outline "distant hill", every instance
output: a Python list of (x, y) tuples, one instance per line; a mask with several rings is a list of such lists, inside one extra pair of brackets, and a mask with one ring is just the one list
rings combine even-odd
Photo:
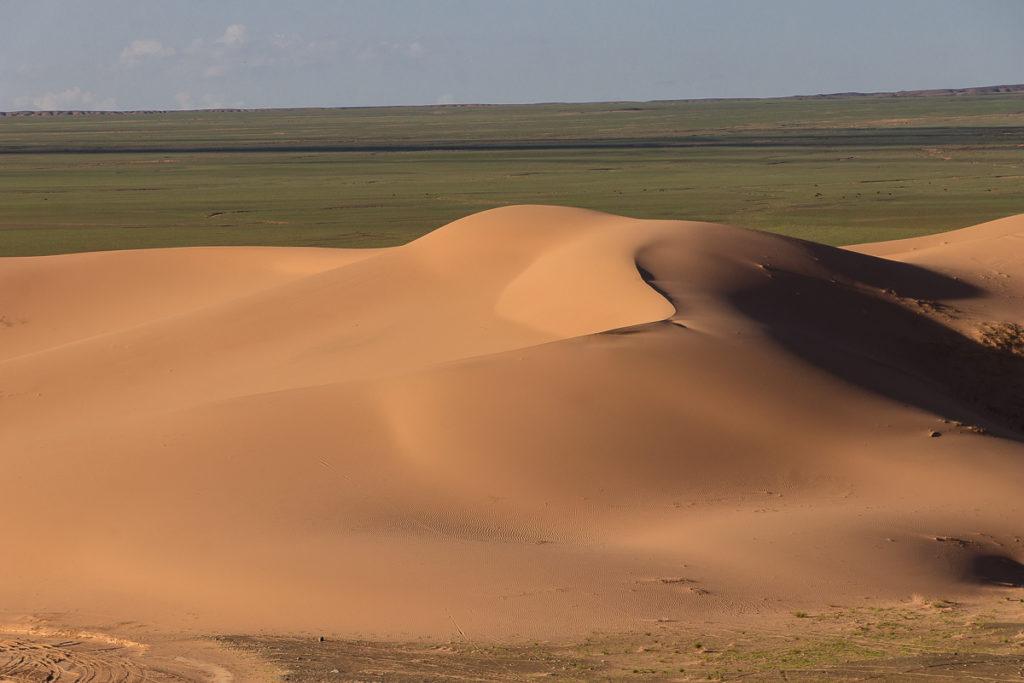
[(939, 89), (868, 93), (850, 92), (801, 96), (786, 99), (837, 99), (867, 97), (873, 98), (896, 97), (919, 97), (959, 95), (988, 95), (1024, 92), (1024, 84), (1016, 84), (1014, 85), (999, 85), (958, 89)]
[[(939, 89), (865, 93), (857, 92), (849, 92), (769, 98), (704, 98), (710, 101), (732, 99), (800, 100), (813, 99), (836, 99), (950, 96), (995, 95), (1001, 94), (1024, 93), (1024, 84), (974, 87), (957, 89)], [(45, 116), (124, 115), (165, 114), (173, 110), (136, 110), (114, 111), (86, 110), (22, 110), (9, 112), (0, 112), (0, 117), (19, 116)], [(259, 111), (255, 109), (222, 108), (205, 110), (213, 112), (230, 112)], [(498, 105), (475, 105), (453, 104), (451, 105), (421, 105), (433, 108), (443, 107), (494, 106)], [(348, 109), (372, 107), (308, 107), (307, 109)], [(675, 100), (681, 102), (698, 100)]]

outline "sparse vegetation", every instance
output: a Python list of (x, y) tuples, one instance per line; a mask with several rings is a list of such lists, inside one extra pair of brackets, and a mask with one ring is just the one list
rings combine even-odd
[(1003, 353), (1024, 356), (1024, 325), (1009, 321), (984, 323), (979, 330), (979, 339), (981, 343)]
[(970, 608), (947, 600), (915, 596), (902, 605), (832, 608), (785, 623), (766, 618), (754, 629), (735, 630), (724, 626), (703, 632), (697, 641), (691, 628), (681, 623), (662, 623), (656, 632), (593, 635), (580, 644), (479, 645), (462, 641), (424, 645), (264, 637), (226, 637), (219, 640), (264, 655), (287, 670), (288, 681), (333, 680), (326, 673), (336, 669), (343, 680), (386, 681), (496, 681), (539, 676), (556, 681), (679, 680), (778, 680), (780, 674), (789, 679), (815, 680), (869, 677), (892, 680), (912, 678), (913, 672), (926, 669), (930, 676), (966, 677), (975, 672), (990, 681), (1017, 674), (1024, 662), (1024, 616), (1015, 595)]

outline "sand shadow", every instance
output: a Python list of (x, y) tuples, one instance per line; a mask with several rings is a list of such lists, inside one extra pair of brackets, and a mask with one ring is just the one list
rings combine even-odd
[(1008, 587), (1024, 588), (1024, 565), (1011, 558), (1005, 556), (988, 554), (974, 557), (969, 568), (969, 578), (978, 583)]
[[(726, 293), (727, 300), (738, 311), (761, 326), (781, 346), (802, 359), (850, 383), (895, 400), (1019, 441), (1024, 441), (1024, 358), (980, 343), (942, 323), (956, 315), (955, 309), (941, 302), (976, 297), (983, 293), (967, 283), (920, 267), (790, 238), (779, 238), (800, 244), (805, 252), (763, 266), (766, 276), (754, 286)], [(638, 264), (642, 278), (672, 301), (671, 278), (662, 279)]]
[(731, 301), (736, 308), (762, 325), (778, 342), (796, 354), (846, 381), (886, 396), (968, 424), (978, 424), (1009, 438), (1024, 440), (1024, 358), (989, 347), (958, 332), (940, 321), (956, 316), (956, 310), (940, 302), (979, 296), (979, 291), (965, 283), (919, 267), (819, 245), (810, 245), (812, 253), (833, 278), (775, 269), (765, 285), (735, 293)]

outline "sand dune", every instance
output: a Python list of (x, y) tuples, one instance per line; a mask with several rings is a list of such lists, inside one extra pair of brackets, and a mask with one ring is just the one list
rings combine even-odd
[(636, 626), (652, 619), (726, 618), (846, 601), (1000, 590), (993, 585), (1023, 585), (1024, 359), (1005, 344), (1024, 323), (1024, 215), (918, 240), (838, 249), (728, 226), (676, 221), (643, 221), (574, 209), (523, 205), (474, 214), (402, 247), (372, 251), (199, 248), (0, 260), (0, 467), (0, 518), (5, 529), (0, 598), (9, 611), (72, 611), (202, 630), (313, 630), (385, 636), (548, 636)]

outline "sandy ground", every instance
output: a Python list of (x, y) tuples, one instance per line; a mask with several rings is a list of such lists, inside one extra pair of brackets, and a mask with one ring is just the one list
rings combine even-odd
[(369, 638), (565, 638), (671, 620), (715, 620), (724, 623), (842, 603), (907, 599), (912, 594), (970, 597), (1024, 585), (1024, 329), (1024, 215), (926, 238), (838, 249), (728, 226), (676, 221), (643, 221), (569, 208), (518, 206), (471, 215), (402, 247), (370, 251), (258, 248), (197, 248), (0, 259), (0, 525), (0, 601), (12, 624), (30, 615), (57, 614), (63, 626), (131, 622), (179, 633), (320, 633)]

